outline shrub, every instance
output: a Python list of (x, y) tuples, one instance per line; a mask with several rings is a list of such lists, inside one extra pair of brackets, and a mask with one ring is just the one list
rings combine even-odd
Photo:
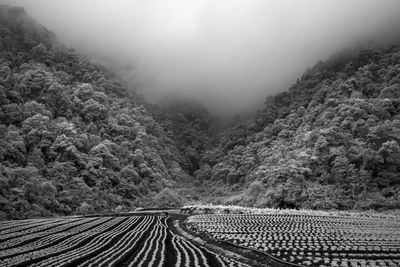
[(93, 209), (92, 205), (88, 204), (87, 202), (83, 202), (79, 208), (77, 208), (76, 213), (81, 215), (85, 215), (89, 214), (94, 213), (94, 207)]
[(180, 207), (184, 204), (183, 203), (181, 199), (177, 194), (177, 193), (172, 190), (168, 188), (164, 188), (154, 197), (154, 201), (155, 200), (157, 204), (156, 205), (161, 208), (162, 207)]

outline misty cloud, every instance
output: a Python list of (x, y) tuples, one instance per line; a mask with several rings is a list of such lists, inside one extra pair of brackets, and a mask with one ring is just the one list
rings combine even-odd
[(400, 1), (396, 0), (281, 0), (277, 1), (255, 0), (153, 0), (139, 1), (71, 0), (65, 1), (43, 0), (0, 0), (1, 3), (25, 7), (30, 15), (56, 34), (65, 43), (90, 54), (97, 54), (104, 58), (109, 58), (122, 65), (133, 66), (125, 75), (134, 84), (139, 85), (147, 97), (152, 100), (162, 99), (166, 95), (173, 93), (198, 100), (218, 112), (240, 112), (247, 109), (258, 109), (267, 95), (285, 90), (308, 68), (318, 61), (327, 59), (331, 54), (358, 41), (377, 38), (381, 39), (399, 35)]

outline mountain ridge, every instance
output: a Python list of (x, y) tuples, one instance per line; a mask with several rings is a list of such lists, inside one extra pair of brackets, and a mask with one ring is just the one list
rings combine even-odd
[(0, 135), (1, 218), (20, 218), (94, 212), (106, 212), (129, 209), (143, 205), (164, 205), (152, 199), (159, 193), (168, 195), (180, 204), (181, 198), (162, 189), (170, 187), (176, 188), (192, 181), (182, 168), (185, 160), (176, 146), (175, 142), (153, 118), (143, 105), (136, 104), (136, 93), (114, 74), (103, 67), (91, 63), (85, 58), (57, 42), (54, 35), (28, 17), (23, 9), (4, 6), (0, 6), (1, 14), (5, 14), (0, 21), (1, 34), (0, 89), (1, 118)]
[[(209, 169), (212, 176), (230, 177), (230, 181), (247, 184), (243, 193), (230, 198), (225, 203), (274, 207), (282, 206), (318, 209), (398, 209), (400, 203), (398, 198), (399, 186), (399, 136), (400, 46), (394, 46), (387, 48), (375, 49), (336, 55), (326, 62), (320, 62), (304, 74), (301, 79), (287, 91), (267, 98), (265, 106), (250, 126), (242, 126), (238, 131), (244, 133), (239, 139), (235, 129), (228, 130), (227, 141), (209, 153), (220, 156), (211, 160), (204, 156), (204, 169)], [(228, 137), (234, 132), (235, 139)]]
[(160, 107), (148, 104), (116, 74), (58, 43), (55, 35), (29, 17), (22, 8), (0, 6), (0, 118), (0, 219), (8, 219), (130, 210), (139, 206), (177, 206), (187, 203), (235, 204), (256, 207), (278, 207), (320, 209), (378, 209), (400, 209), (400, 115), (400, 47), (346, 50), (311, 68), (287, 91), (266, 98), (265, 106), (254, 119), (242, 123), (238, 118), (235, 125), (221, 132), (218, 122), (206, 109), (193, 103), (181, 101)]

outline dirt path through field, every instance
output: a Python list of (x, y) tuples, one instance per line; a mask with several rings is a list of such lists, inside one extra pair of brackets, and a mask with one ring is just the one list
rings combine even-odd
[(262, 253), (249, 249), (241, 247), (225, 242), (220, 242), (204, 235), (201, 235), (185, 227), (185, 223), (187, 216), (181, 217), (180, 215), (178, 218), (172, 215), (170, 222), (169, 228), (173, 229), (175, 232), (196, 245), (204, 247), (209, 250), (217, 254), (222, 255), (226, 257), (234, 259), (237, 261), (245, 263), (251, 266), (260, 267), (271, 267), (269, 266), (278, 267), (283, 267), (292, 266), (292, 265), (283, 263), (272, 258)]

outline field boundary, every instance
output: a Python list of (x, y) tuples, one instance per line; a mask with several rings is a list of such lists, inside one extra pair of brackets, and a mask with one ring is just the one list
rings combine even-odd
[(263, 264), (257, 261), (249, 259), (241, 255), (231, 251), (226, 250), (220, 247), (214, 245), (204, 240), (199, 237), (196, 237), (184, 230), (182, 228), (180, 225), (179, 220), (174, 220), (173, 225), (177, 232), (187, 240), (199, 246), (202, 246), (212, 251), (213, 252), (226, 257), (235, 259), (235, 260), (251, 265), (249, 266), (262, 267), (272, 267), (272, 265), (269, 265)]
[(275, 259), (264, 253), (260, 253), (260, 251), (255, 250), (244, 247), (238, 246), (229, 242), (222, 242), (219, 240), (213, 238), (209, 238), (195, 232), (192, 235), (192, 231), (181, 225), (183, 221), (177, 220), (173, 220), (173, 228), (181, 235), (191, 242), (195, 243), (197, 245), (205, 247), (210, 250), (214, 252), (234, 259), (238, 261), (243, 262), (251, 266), (264, 267), (285, 267), (289, 266), (304, 267), (299, 265), (291, 265), (283, 261)]

